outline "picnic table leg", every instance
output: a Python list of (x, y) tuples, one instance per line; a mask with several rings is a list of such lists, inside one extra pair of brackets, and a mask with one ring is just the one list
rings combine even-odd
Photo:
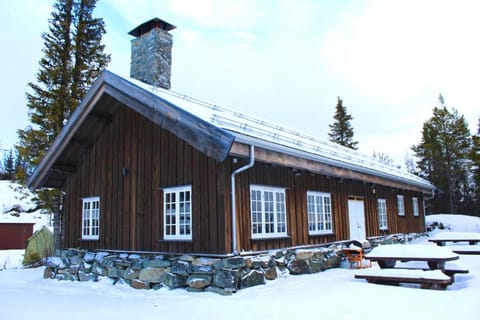
[(396, 260), (394, 259), (386, 259), (382, 260), (379, 260), (377, 261), (379, 266), (383, 269), (384, 268), (393, 268), (395, 266)]
[(443, 269), (445, 265), (445, 262), (435, 261), (428, 261), (427, 263), (430, 269), (434, 270), (439, 269)]

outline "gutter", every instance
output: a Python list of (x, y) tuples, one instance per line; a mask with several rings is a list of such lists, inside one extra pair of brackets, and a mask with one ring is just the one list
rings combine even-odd
[(254, 154), (255, 150), (253, 145), (250, 145), (249, 159), (249, 163), (246, 165), (237, 169), (232, 173), (231, 178), (231, 198), (232, 232), (232, 251), (234, 255), (238, 255), (237, 242), (237, 233), (236, 212), (236, 189), (235, 184), (236, 180), (235, 179), (236, 175), (253, 167), (255, 163), (255, 156)]

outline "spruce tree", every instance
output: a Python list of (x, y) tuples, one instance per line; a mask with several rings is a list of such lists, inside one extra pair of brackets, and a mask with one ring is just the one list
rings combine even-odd
[[(44, 41), (43, 56), (39, 63), (40, 68), (36, 76), (36, 82), (29, 83), (30, 91), (26, 93), (29, 116), (31, 124), (23, 130), (19, 130), (19, 144), (17, 148), (21, 165), (18, 177), (23, 183), (33, 171), (74, 110), (85, 95), (87, 90), (110, 61), (110, 55), (104, 53), (105, 46), (101, 44), (102, 35), (106, 33), (103, 20), (92, 16), (97, 0), (56, 0), (49, 21), (49, 31), (41, 35)], [(62, 222), (60, 210), (63, 196), (59, 190), (42, 190), (38, 195), (38, 206), (54, 212), (55, 231), (59, 230)], [(59, 245), (58, 238), (55, 238), (55, 247)]]
[(4, 170), (4, 177), (9, 180), (14, 180), (15, 178), (15, 158), (13, 149), (10, 149), (6, 157), (5, 157), (3, 166)]
[(443, 212), (456, 213), (460, 212), (471, 211), (471, 196), (469, 172), (470, 162), (469, 156), (472, 144), (472, 140), (470, 134), (465, 118), (453, 107), (451, 112), (446, 106), (443, 98), (440, 94), (439, 99), (440, 106), (433, 109), (433, 116), (427, 121), (423, 125), (421, 142), (417, 145), (412, 147), (412, 149), (418, 159), (417, 166), (420, 171), (419, 175), (432, 182), (438, 189), (432, 203), (431, 212)]
[(105, 32), (104, 21), (91, 16), (97, 0), (58, 0), (54, 5), (54, 10), (49, 21), (49, 32), (41, 34), (44, 41), (43, 57), (39, 63), (40, 67), (36, 77), (36, 83), (28, 83), (31, 91), (26, 93), (31, 125), (25, 129), (18, 132), (20, 140), (18, 150), (27, 167), (27, 172), (20, 175), (24, 181), (40, 161), (48, 148), (65, 124), (73, 111), (85, 95), (88, 88), (110, 61), (110, 56), (104, 53), (105, 46), (101, 44), (101, 37)]
[(477, 134), (473, 136), (473, 145), (471, 155), (472, 165), (473, 195), (475, 207), (475, 215), (480, 216), (480, 117), (479, 120)]
[(356, 150), (357, 148), (358, 141), (354, 141), (353, 138), (354, 133), (350, 122), (353, 118), (353, 116), (347, 113), (347, 110), (345, 106), (343, 106), (343, 101), (337, 96), (337, 101), (336, 110), (334, 116), (334, 123), (329, 125), (330, 129), (329, 137), (331, 141), (346, 147)]

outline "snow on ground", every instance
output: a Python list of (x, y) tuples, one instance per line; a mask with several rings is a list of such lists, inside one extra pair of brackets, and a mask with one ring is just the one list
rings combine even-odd
[(463, 232), (473, 232), (480, 233), (480, 218), (478, 217), (464, 215), (454, 214), (456, 215), (442, 214), (436, 214), (432, 215), (426, 215), (426, 221), (427, 225), (431, 225), (435, 223), (443, 225), (445, 229), (452, 231)]
[[(170, 290), (164, 288), (157, 291), (136, 290), (126, 285), (112, 285), (111, 279), (103, 278), (98, 283), (68, 282), (42, 279), (44, 268), (30, 269), (9, 269), (0, 271), (0, 318), (5, 319), (33, 319), (37, 320), (59, 318), (74, 319), (99, 318), (121, 320), (139, 318), (186, 319), (193, 318), (197, 320), (210, 319), (305, 319), (309, 318), (336, 319), (435, 319), (439, 320), (478, 319), (477, 303), (480, 290), (480, 255), (460, 255), (459, 262), (469, 269), (469, 274), (459, 274), (455, 276), (456, 282), (445, 291), (419, 289), (416, 285), (398, 287), (370, 284), (360, 279), (354, 279), (355, 269), (338, 268), (315, 274), (283, 277), (263, 285), (242, 290), (231, 296), (222, 296), (212, 293), (189, 293), (182, 289)], [(462, 225), (461, 217), (453, 217), (455, 225)], [(417, 244), (428, 244), (426, 237), (415, 242)], [(375, 263), (373, 268), (379, 267)], [(455, 231), (464, 231), (456, 228)]]
[[(28, 189), (21, 186), (17, 183), (0, 179), (0, 223), (14, 223), (18, 222), (29, 223), (34, 223), (33, 232), (40, 230), (44, 226), (50, 226), (50, 215), (41, 213), (41, 210), (34, 210), (35, 208), (34, 200), (35, 195), (31, 193)], [(0, 270), (8, 268), (18, 268), (22, 266), (23, 256), (25, 250), (0, 250)]]
[(35, 209), (34, 199), (35, 195), (31, 193), (28, 189), (21, 186), (17, 183), (9, 181), (3, 180), (0, 183), (0, 223), (10, 223), (20, 222), (35, 223), (34, 228), (34, 232), (40, 230), (44, 225), (47, 226), (49, 225), (50, 216), (47, 214), (42, 214), (40, 209), (32, 212), (27, 212)]
[[(23, 267), (22, 266), (23, 256), (25, 252), (25, 250), (0, 250), (0, 271), (4, 269), (19, 268)], [(1, 289), (1, 284), (0, 287)]]

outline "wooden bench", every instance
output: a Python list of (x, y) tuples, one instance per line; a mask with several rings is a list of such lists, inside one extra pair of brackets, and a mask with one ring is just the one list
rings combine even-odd
[(452, 278), (443, 273), (441, 270), (429, 270), (407, 269), (402, 269), (397, 268), (393, 269), (362, 270), (360, 273), (355, 274), (355, 279), (364, 279), (371, 283), (391, 285), (398, 285), (401, 283), (407, 283), (420, 284), (421, 288), (426, 289), (438, 289), (445, 290), (447, 286), (453, 283)]
[[(450, 277), (453, 283), (455, 279), (454, 278), (455, 274), (468, 274), (469, 270), (457, 261), (447, 261), (441, 271)], [(420, 270), (428, 271), (430, 269), (426, 263), (415, 261), (411, 261), (404, 263), (398, 263), (398, 267), (403, 269)]]
[(455, 253), (465, 255), (480, 255), (480, 245), (450, 245), (452, 246), (447, 246)]

